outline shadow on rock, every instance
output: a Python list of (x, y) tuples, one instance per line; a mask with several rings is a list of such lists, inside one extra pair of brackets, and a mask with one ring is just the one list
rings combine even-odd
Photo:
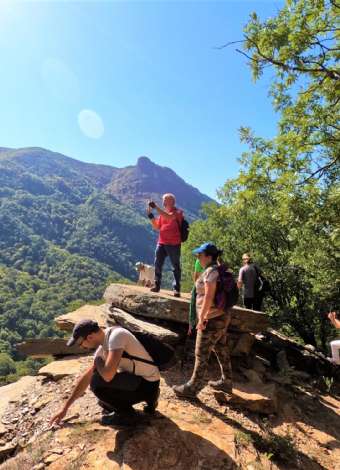
[(181, 470), (195, 470), (200, 469), (225, 470), (238, 468), (233, 458), (210, 441), (194, 433), (180, 429), (176, 423), (163, 415), (159, 414), (152, 420), (152, 426), (148, 426), (131, 429), (122, 430), (117, 433), (114, 451), (107, 453), (107, 457), (121, 466), (126, 466), (132, 470), (172, 469)]
[(236, 430), (249, 436), (250, 441), (257, 451), (261, 453), (268, 453), (272, 454), (272, 459), (281, 470), (294, 469), (324, 470), (324, 467), (304, 453), (297, 449), (289, 438), (276, 435), (268, 428), (266, 434), (261, 434), (255, 431), (246, 428), (241, 424), (235, 420), (230, 418), (226, 415), (198, 400), (194, 403), (203, 410), (220, 419)]

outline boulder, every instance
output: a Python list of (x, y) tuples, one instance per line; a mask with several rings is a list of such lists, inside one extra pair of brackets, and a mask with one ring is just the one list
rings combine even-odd
[(118, 324), (125, 327), (133, 332), (141, 332), (148, 333), (160, 340), (166, 343), (173, 344), (179, 343), (180, 336), (176, 333), (170, 330), (163, 327), (144, 320), (138, 319), (118, 308), (112, 307), (111, 309), (107, 309), (108, 321), (109, 324)]
[(244, 376), (248, 379), (248, 381), (254, 385), (259, 385), (263, 384), (263, 381), (260, 375), (257, 371), (250, 369), (242, 369), (242, 372)]
[(70, 375), (74, 375), (78, 374), (81, 370), (82, 366), (82, 362), (78, 359), (73, 357), (66, 357), (65, 359), (54, 361), (41, 368), (37, 374), (40, 375), (46, 376), (56, 381), (62, 378)]
[(21, 353), (27, 356), (38, 358), (43, 358), (49, 356), (64, 356), (75, 355), (88, 354), (88, 352), (79, 346), (75, 345), (67, 348), (66, 344), (67, 340), (58, 338), (56, 339), (30, 339), (16, 345), (16, 349)]
[(303, 371), (313, 376), (318, 376), (333, 377), (337, 380), (340, 380), (340, 368), (332, 364), (320, 353), (311, 350), (280, 333), (270, 328), (261, 335), (256, 336), (256, 340), (253, 347), (254, 354), (266, 359), (273, 365), (282, 369), (291, 367), (297, 370)]
[[(153, 293), (149, 290), (140, 286), (119, 284), (111, 284), (105, 289), (104, 298), (108, 304), (126, 311), (134, 315), (165, 320), (187, 324), (190, 301), (190, 294), (182, 294), (182, 298), (175, 298), (170, 291), (162, 291), (158, 293)], [(266, 330), (269, 326), (269, 317), (263, 313), (250, 310), (235, 306), (232, 310), (232, 319), (230, 327), (231, 330), (255, 333)]]
[(35, 384), (36, 380), (36, 377), (24, 376), (16, 382), (1, 387), (0, 412), (0, 435), (6, 434), (7, 429), (2, 420), (7, 408), (10, 403), (16, 402), (20, 400), (24, 391)]
[(231, 355), (234, 356), (248, 355), (250, 352), (252, 348), (255, 341), (255, 337), (253, 334), (247, 333), (242, 333), (241, 335), (237, 335), (237, 337), (231, 352)]
[(85, 305), (76, 310), (60, 316), (55, 319), (56, 326), (61, 330), (72, 331), (75, 324), (83, 319), (91, 319), (97, 321), (100, 327), (107, 327), (107, 317), (105, 311), (105, 305), (98, 306), (94, 305)]
[(162, 291), (159, 293), (153, 293), (149, 290), (140, 286), (117, 284), (111, 284), (106, 289), (104, 295), (105, 301), (113, 306), (124, 310), (134, 315), (159, 319), (168, 320), (181, 323), (187, 323), (188, 319), (189, 299), (185, 298), (176, 298), (166, 291)]
[(215, 392), (216, 399), (221, 403), (225, 403), (242, 408), (247, 409), (250, 411), (262, 414), (272, 414), (278, 412), (278, 401), (277, 392), (275, 384), (246, 383), (248, 384), (240, 383), (236, 383), (234, 386), (232, 395), (227, 395), (222, 392)]

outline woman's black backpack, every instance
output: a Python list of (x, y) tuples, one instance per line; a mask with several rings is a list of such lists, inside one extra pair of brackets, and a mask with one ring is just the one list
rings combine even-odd
[(237, 303), (239, 295), (239, 290), (236, 282), (232, 273), (222, 264), (216, 267), (219, 274), (217, 282), (215, 297), (215, 304), (218, 309), (226, 311)]

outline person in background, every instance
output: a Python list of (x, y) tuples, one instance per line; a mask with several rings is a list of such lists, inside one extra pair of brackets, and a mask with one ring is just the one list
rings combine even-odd
[(197, 317), (198, 321), (196, 326), (197, 332), (195, 352), (195, 361), (194, 370), (191, 379), (185, 384), (173, 387), (174, 392), (180, 397), (189, 398), (194, 398), (205, 385), (207, 381), (205, 377), (209, 359), (211, 352), (214, 351), (220, 367), (221, 373), (221, 378), (216, 381), (208, 381), (209, 385), (216, 390), (221, 390), (227, 393), (231, 393), (232, 389), (232, 377), (231, 364), (229, 350), (227, 343), (227, 331), (231, 318), (231, 309), (227, 312), (218, 309), (215, 305), (215, 294), (219, 275), (217, 267), (217, 259), (222, 253), (213, 243), (206, 242), (192, 252), (197, 256), (204, 271), (199, 277), (196, 282), (196, 303)]
[[(331, 349), (332, 353), (332, 357), (328, 359), (333, 363), (337, 365), (340, 365), (340, 340), (335, 340), (330, 342)], [(328, 313), (328, 317), (331, 323), (335, 328), (340, 329), (340, 320), (337, 319), (337, 315), (335, 311)]]
[[(181, 277), (181, 267), (180, 263), (181, 249), (181, 224), (184, 218), (183, 211), (176, 208), (176, 200), (173, 194), (168, 193), (163, 195), (163, 202), (164, 210), (159, 207), (153, 200), (149, 202), (147, 210), (147, 215), (154, 229), (159, 231), (159, 235), (155, 255), (155, 278), (153, 287), (151, 289), (152, 292), (159, 292), (161, 287), (163, 265), (167, 256), (169, 257), (172, 265), (174, 278), (173, 289), (175, 297), (180, 297)], [(153, 208), (158, 212), (159, 217), (155, 218), (152, 212)]]
[(258, 290), (259, 275), (262, 274), (260, 270), (252, 261), (249, 253), (245, 253), (242, 257), (243, 265), (240, 269), (238, 278), (237, 285), (239, 289), (243, 286), (243, 299), (245, 307), (248, 309), (259, 311), (261, 310), (263, 297)]

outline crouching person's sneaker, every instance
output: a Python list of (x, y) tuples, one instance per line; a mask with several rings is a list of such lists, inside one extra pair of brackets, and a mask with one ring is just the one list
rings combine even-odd
[(118, 412), (116, 411), (106, 415), (102, 416), (101, 423), (102, 425), (113, 426), (132, 426), (136, 424), (138, 417), (138, 415), (136, 411), (132, 408), (131, 410)]
[(107, 415), (115, 411), (115, 408), (109, 404), (103, 401), (99, 400), (98, 401), (98, 405), (101, 407), (102, 415)]
[(175, 393), (178, 397), (183, 398), (195, 399), (197, 395), (197, 391), (196, 393), (189, 385), (185, 384), (183, 385), (173, 386), (172, 388)]
[(154, 414), (158, 406), (160, 391), (158, 388), (157, 392), (153, 398), (153, 399), (147, 401), (145, 407), (144, 405), (143, 411), (148, 414)]
[(215, 390), (221, 391), (228, 394), (232, 394), (232, 382), (229, 380), (225, 380), (219, 379), (221, 380), (214, 381), (210, 381), (209, 380), (208, 385)]

